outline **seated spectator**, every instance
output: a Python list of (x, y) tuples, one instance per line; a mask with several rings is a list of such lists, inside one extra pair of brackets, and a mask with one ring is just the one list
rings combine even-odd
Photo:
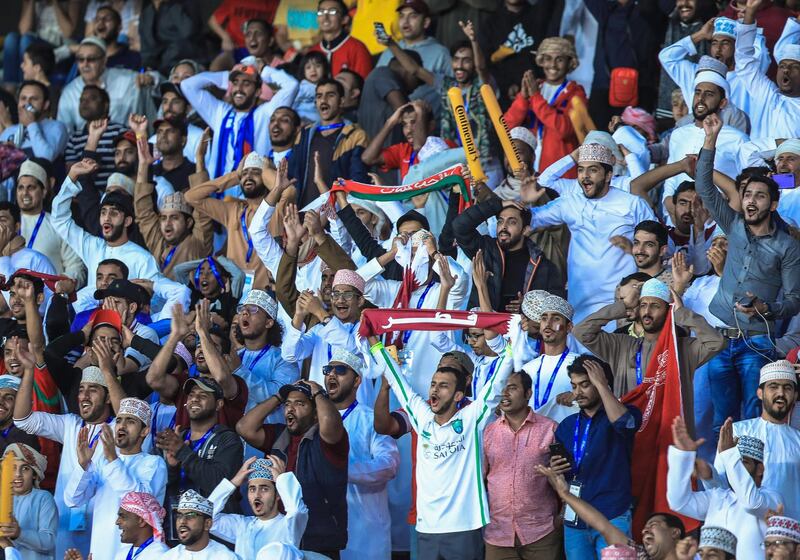
[(320, 0), (317, 11), (317, 21), (321, 37), (320, 41), (310, 49), (324, 53), (330, 62), (332, 74), (336, 75), (343, 69), (349, 69), (359, 74), (365, 80), (373, 67), (370, 53), (364, 44), (350, 35), (347, 30), (350, 19), (347, 7), (342, 0)]
[(105, 91), (109, 98), (109, 114), (113, 122), (126, 122), (129, 115), (138, 111), (141, 102), (153, 104), (138, 85), (137, 73), (130, 70), (118, 68), (107, 68), (107, 48), (105, 42), (98, 38), (90, 37), (82, 40), (76, 56), (79, 76), (67, 85), (62, 92), (58, 109), (58, 120), (65, 124), (71, 133), (80, 130), (86, 125), (86, 121), (80, 114), (80, 99), (85, 86), (92, 85)]
[(7, 126), (10, 116), (4, 106), (0, 104), (0, 142), (10, 142), (24, 151), (30, 157), (37, 157), (53, 161), (57, 160), (62, 156), (67, 145), (67, 130), (63, 123), (50, 118), (50, 89), (43, 83), (36, 81), (23, 81), (19, 88), (17, 96), (17, 108), (19, 124)]
[(334, 79), (343, 85), (345, 93), (341, 105), (345, 119), (356, 122), (358, 109), (360, 104), (361, 96), (364, 86), (364, 80), (358, 73), (346, 69), (339, 72)]
[(330, 79), (330, 65), (325, 55), (316, 51), (311, 51), (304, 55), (299, 64), (299, 73), (297, 77), (300, 82), (298, 92), (292, 107), (298, 113), (305, 124), (316, 122), (319, 118), (315, 104), (316, 86), (321, 80)]
[(51, 85), (49, 77), (52, 73), (55, 67), (56, 62), (54, 52), (52, 47), (45, 43), (33, 43), (24, 52), (21, 65), (22, 75), (23, 81), (33, 80), (44, 84), (49, 87)]
[[(271, 26), (280, 0), (222, 0), (207, 22), (212, 33), (221, 41), (221, 52), (211, 63), (210, 67), (211, 71), (227, 70), (247, 56), (258, 56), (249, 51), (252, 43), (254, 45), (254, 37), (248, 30), (252, 21), (258, 21), (267, 25), (267, 35), (271, 44), (272, 30)], [(270, 63), (268, 59), (263, 63)], [(254, 25), (253, 30), (259, 25)]]
[(145, 67), (156, 70), (163, 75), (169, 75), (170, 69), (182, 59), (190, 59), (204, 61), (204, 49), (201, 41), (196, 40), (202, 35), (203, 25), (200, 6), (195, 0), (163, 0), (152, 3), (147, 3), (142, 9), (139, 26), (142, 62)]

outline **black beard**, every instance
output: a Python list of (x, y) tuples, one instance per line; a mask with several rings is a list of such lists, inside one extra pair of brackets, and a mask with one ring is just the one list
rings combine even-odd
[(135, 161), (130, 164), (126, 164), (124, 163), (116, 167), (115, 171), (124, 175), (128, 177), (134, 177), (137, 172), (138, 165), (138, 161)]
[(706, 117), (719, 112), (719, 107), (716, 108), (712, 110), (710, 109), (702, 116), (698, 116), (698, 115), (695, 108), (693, 106), (692, 110), (692, 114), (695, 120), (701, 121)]
[(253, 188), (253, 190), (249, 191), (242, 189), (245, 198), (250, 199), (254, 199), (263, 198), (267, 194), (267, 190), (265, 186), (261, 185)]
[(202, 532), (197, 533), (191, 533), (184, 539), (180, 539), (181, 544), (185, 546), (190, 546), (196, 543), (200, 540), (202, 536)]
[(117, 226), (112, 229), (110, 235), (106, 239), (107, 242), (115, 242), (121, 238), (124, 232), (124, 226)]

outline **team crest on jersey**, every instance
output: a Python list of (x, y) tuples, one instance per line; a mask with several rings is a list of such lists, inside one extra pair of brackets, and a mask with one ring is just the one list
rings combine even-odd
[(461, 434), (463, 431), (463, 423), (461, 419), (457, 419), (452, 423), (452, 427), (457, 434)]

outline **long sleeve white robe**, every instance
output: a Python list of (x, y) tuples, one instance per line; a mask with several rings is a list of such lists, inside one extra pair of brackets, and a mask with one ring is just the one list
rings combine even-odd
[(195, 552), (190, 551), (182, 544), (168, 551), (161, 556), (161, 560), (248, 560), (250, 559), (241, 558), (235, 553), (231, 551), (223, 545), (211, 539), (207, 546), (202, 550)]
[(23, 560), (54, 560), (55, 542), (58, 525), (58, 514), (55, 502), (52, 495), (48, 492), (34, 487), (29, 494), (13, 496), (13, 513), (20, 527), (21, 532), (19, 537), (13, 541), (14, 546), (18, 551)]

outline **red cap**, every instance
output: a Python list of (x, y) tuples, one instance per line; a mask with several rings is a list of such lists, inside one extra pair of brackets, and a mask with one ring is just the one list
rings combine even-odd
[(404, 0), (399, 6), (396, 11), (399, 12), (406, 8), (410, 8), (420, 14), (426, 16), (430, 16), (430, 11), (428, 6), (424, 0)]
[(110, 326), (119, 332), (122, 330), (122, 323), (121, 318), (117, 311), (114, 310), (98, 309), (90, 317), (89, 322), (92, 323), (92, 330), (100, 326), (105, 325)]
[(113, 145), (116, 146), (120, 141), (126, 140), (135, 146), (137, 143), (136, 134), (131, 130), (126, 130), (118, 135), (114, 138)]
[(231, 80), (238, 74), (244, 74), (250, 77), (257, 83), (261, 83), (261, 77), (256, 68), (253, 66), (242, 64), (241, 63), (234, 65), (229, 74), (229, 80)]

